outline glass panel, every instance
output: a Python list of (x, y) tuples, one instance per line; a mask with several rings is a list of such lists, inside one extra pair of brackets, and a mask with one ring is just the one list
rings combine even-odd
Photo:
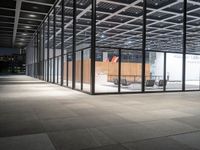
[(158, 52), (147, 52), (146, 55), (146, 61), (145, 70), (146, 68), (145, 75), (145, 91), (162, 91), (165, 83), (163, 75), (164, 75), (164, 53)]
[(61, 22), (62, 15), (61, 17), (62, 13), (61, 8), (62, 8), (61, 6), (61, 2), (56, 9), (56, 44), (55, 46), (56, 50), (55, 54), (57, 58), (57, 82), (59, 84), (61, 83), (60, 79), (61, 67), (60, 69), (61, 65), (61, 57), (60, 59), (61, 55), (61, 24), (62, 20)]
[(76, 52), (76, 67), (75, 65), (76, 71), (76, 77), (75, 82), (76, 80), (75, 88), (80, 90), (81, 88), (81, 51), (77, 51), (79, 52)]
[(50, 14), (49, 17), (49, 65), (50, 77), (49, 78), (50, 82), (53, 82), (53, 14)]
[(67, 86), (67, 68), (68, 70), (67, 66), (68, 68), (67, 63), (67, 57), (66, 53), (63, 57), (64, 62), (64, 66), (63, 70), (64, 68), (63, 75), (63, 85), (66, 86)]
[(45, 66), (45, 72), (44, 70), (45, 74), (45, 80), (47, 81), (48, 72), (47, 71), (47, 47), (48, 41), (47, 43), (48, 35), (48, 23), (47, 19), (44, 23), (44, 49), (45, 53), (44, 51)]
[(141, 51), (126, 50), (122, 49), (121, 54), (121, 92), (128, 92), (141, 91), (141, 82), (142, 64), (142, 55)]
[(187, 23), (186, 27), (187, 30), (186, 35), (187, 33), (186, 40), (186, 49), (187, 53), (200, 54), (200, 50), (199, 52), (200, 46), (200, 27), (199, 29), (200, 21), (200, 17), (199, 19), (200, 11), (200, 0), (187, 0)]
[(86, 49), (88, 50), (84, 50), (83, 53), (83, 91), (91, 92), (90, 91), (90, 84), (91, 70), (90, 71), (91, 66), (90, 51), (90, 49)]
[(96, 48), (96, 59), (95, 66), (96, 64), (95, 75), (95, 92), (97, 93), (101, 93), (118, 92), (118, 75), (119, 75), (118, 71), (119, 63), (118, 65), (119, 55), (118, 50), (114, 49)]
[(69, 53), (68, 56), (68, 86), (71, 87), (72, 87), (72, 53)]
[[(65, 0), (65, 4), (66, 8), (65, 6), (64, 19), (64, 28), (65, 26), (64, 31), (64, 54), (66, 54), (70, 52), (72, 52), (73, 44), (73, 0), (69, 1), (71, 0)], [(64, 58), (64, 72), (63, 70), (64, 75), (63, 80), (64, 78), (64, 85), (68, 86), (67, 83), (66, 78), (67, 80), (67, 55), (65, 55)]]
[[(186, 55), (186, 79), (185, 86), (186, 90), (199, 90), (200, 88), (200, 45), (200, 27), (199, 29), (200, 21), (199, 17), (200, 13), (200, 1), (198, 0), (187, 0), (187, 24), (186, 28), (187, 30), (186, 35), (187, 33), (186, 40), (186, 51), (188, 55)], [(199, 55), (194, 55), (194, 54), (198, 54)]]
[(57, 71), (58, 69), (57, 75), (58, 73), (58, 77), (57, 81), (58, 79), (58, 84), (61, 84), (61, 56), (58, 56), (58, 60), (57, 64), (58, 62), (57, 66), (58, 64), (58, 68)]
[(59, 58), (55, 57), (55, 83), (58, 83), (58, 59)]
[(186, 79), (185, 86), (186, 90), (199, 90), (200, 88), (200, 56), (198, 55), (188, 55), (190, 54), (186, 55)]
[(166, 78), (167, 82), (166, 86), (166, 90), (170, 91), (171, 90), (182, 90), (182, 62), (183, 58), (182, 54), (171, 53), (167, 53), (166, 58)]

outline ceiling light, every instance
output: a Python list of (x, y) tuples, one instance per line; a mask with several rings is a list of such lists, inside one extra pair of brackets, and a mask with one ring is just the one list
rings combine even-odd
[(19, 42), (21, 43), (16, 43), (19, 45), (23, 45), (23, 43)]
[(25, 26), (26, 29), (27, 27), (27, 29), (32, 27), (28, 26)]
[(32, 8), (37, 9), (39, 8), (35, 6)]
[(32, 14), (28, 15), (31, 17), (36, 17), (36, 15)]
[(113, 8), (111, 7), (108, 9), (113, 10)]
[(25, 35), (24, 36), (28, 34), (24, 33), (21, 35)]
[(101, 38), (105, 38), (105, 35), (103, 34), (102, 33)]
[(155, 6), (159, 5), (157, 4), (159, 3), (155, 3)]

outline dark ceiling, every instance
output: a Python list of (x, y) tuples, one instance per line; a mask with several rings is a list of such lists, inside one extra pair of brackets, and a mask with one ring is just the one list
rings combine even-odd
[(0, 47), (9, 47), (24, 48), (30, 41), (33, 36), (33, 34), (41, 23), (53, 5), (55, 1), (56, 0), (0, 0)]

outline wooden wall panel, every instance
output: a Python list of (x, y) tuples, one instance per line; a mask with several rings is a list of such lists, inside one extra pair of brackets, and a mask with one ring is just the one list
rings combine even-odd
[[(129, 62), (123, 63), (122, 61), (121, 66), (121, 72), (122, 78), (126, 78), (128, 80), (134, 81), (133, 80), (137, 81), (141, 81), (141, 77), (142, 67), (141, 63), (127, 63)], [(112, 81), (114, 78), (118, 78), (118, 63), (108, 62), (103, 62), (97, 61), (96, 64), (96, 75), (100, 74), (98, 75), (104, 74), (108, 75), (108, 81)], [(91, 60), (89, 59), (85, 59), (87, 60), (83, 60), (83, 82), (86, 83), (90, 83), (90, 68)], [(76, 61), (76, 80), (79, 82), (81, 79), (81, 61), (79, 60), (80, 61)], [(68, 79), (71, 80), (72, 80), (72, 61), (68, 62), (69, 67), (68, 74)], [(146, 75), (149, 76), (150, 74), (150, 64), (146, 64)], [(64, 66), (64, 78), (66, 81), (66, 67), (67, 63), (65, 61)]]

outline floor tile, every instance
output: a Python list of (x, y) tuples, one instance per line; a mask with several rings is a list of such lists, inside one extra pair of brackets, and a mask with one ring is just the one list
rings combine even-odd
[(129, 149), (127, 150), (195, 150), (190, 148), (189, 147), (179, 143), (171, 139), (167, 138), (156, 138), (158, 139), (154, 139), (137, 142), (131, 143), (124, 143), (123, 145), (127, 148)]
[(76, 130), (59, 132), (55, 132), (49, 133), (49, 135), (51, 139), (57, 150), (79, 150), (89, 148), (97, 147), (105, 145), (114, 144), (116, 143), (107, 136), (100, 131), (96, 129), (79, 129), (81, 130)]
[(200, 132), (197, 132), (193, 133), (183, 134), (175, 136), (174, 136), (171, 138), (181, 143), (182, 144), (184, 144), (192, 148), (194, 148), (200, 150)]
[(32, 134), (34, 135), (17, 136), (12, 137), (0, 138), (0, 149), (3, 150), (56, 150), (51, 142), (49, 138), (46, 134)]

